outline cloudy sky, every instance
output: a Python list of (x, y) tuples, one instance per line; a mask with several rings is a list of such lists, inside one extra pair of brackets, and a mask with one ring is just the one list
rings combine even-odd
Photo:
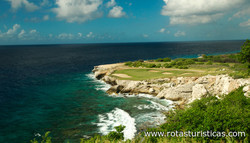
[(11, 44), (41, 44), (64, 43), (91, 43), (124, 42), (183, 41), (216, 40), (234, 40), (250, 38), (250, 0), (0, 0), (0, 45)]

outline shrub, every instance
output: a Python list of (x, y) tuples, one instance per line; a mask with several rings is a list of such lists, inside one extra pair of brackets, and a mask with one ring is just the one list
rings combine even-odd
[(50, 132), (51, 131), (47, 131), (44, 136), (43, 136), (37, 140), (35, 137), (33, 140), (30, 140), (31, 143), (51, 143), (51, 137), (49, 136)]
[(154, 61), (158, 62), (162, 62), (164, 60), (161, 58), (159, 58)]
[(250, 62), (250, 40), (246, 40), (246, 41), (243, 45), (239, 55), (239, 61), (241, 61), (243, 63)]
[(213, 64), (212, 61), (208, 61), (207, 64), (208, 65), (212, 65)]
[[(197, 100), (190, 104), (190, 107), (184, 110), (180, 110), (173, 111), (168, 114), (168, 119), (165, 124), (161, 125), (160, 129), (150, 129), (157, 131), (189, 131), (193, 132), (204, 131), (217, 131), (224, 132), (228, 133), (230, 131), (234, 131), (245, 132), (246, 136), (244, 137), (236, 137), (233, 139), (242, 140), (249, 136), (250, 130), (249, 126), (250, 122), (249, 118), (250, 116), (250, 99), (245, 97), (243, 92), (242, 87), (232, 92), (227, 95), (221, 96), (221, 100), (215, 97), (216, 96), (205, 97), (200, 100)], [(221, 140), (224, 138), (212, 137), (198, 137), (194, 140), (206, 140), (207, 143), (210, 140)]]
[(147, 64), (146, 67), (149, 68), (155, 68), (156, 66), (156, 64)]
[(170, 62), (171, 60), (172, 59), (167, 57), (163, 59), (163, 62)]
[(161, 68), (163, 66), (161, 64), (157, 64), (156, 67), (157, 68)]
[(162, 66), (166, 68), (171, 68), (173, 66), (170, 64), (166, 63)]
[(109, 140), (123, 140), (124, 139), (124, 135), (122, 131), (125, 129), (125, 126), (121, 125), (119, 126), (117, 126), (115, 127), (116, 131), (113, 131), (111, 132), (107, 135)]
[(187, 65), (195, 64), (195, 61), (192, 59), (186, 59), (185, 62)]
[(130, 62), (125, 62), (125, 65), (128, 66), (132, 66), (133, 62), (129, 61)]

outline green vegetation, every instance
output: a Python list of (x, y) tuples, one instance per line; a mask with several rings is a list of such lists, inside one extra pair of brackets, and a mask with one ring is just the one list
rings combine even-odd
[[(250, 40), (247, 40), (242, 47), (241, 52), (237, 54), (219, 55), (210, 55), (208, 56), (203, 54), (201, 58), (196, 58), (188, 59), (180, 58), (172, 60), (169, 58), (160, 58), (155, 60), (143, 61), (145, 60), (140, 60), (132, 62), (126, 62), (125, 64), (126, 66), (136, 68), (134, 67), (147, 68), (152, 68), (169, 69), (173, 70), (174, 69), (184, 69), (199, 70), (203, 70), (203, 74), (198, 73), (196, 76), (203, 76), (205, 74), (210, 74), (214, 75), (219, 74), (228, 74), (233, 77), (236, 78), (245, 78), (249, 77), (250, 73), (250, 66), (249, 62), (250, 58)], [(137, 78), (137, 74), (133, 74), (136, 71), (129, 71), (126, 73), (126, 71), (121, 71), (121, 73), (127, 74), (133, 73), (129, 76), (135, 77), (135, 79), (133, 80), (139, 79), (143, 79), (141, 78)], [(170, 77), (169, 75), (167, 76), (160, 76), (158, 72), (157, 74), (153, 74), (151, 73), (149, 77), (151, 79), (153, 78)], [(172, 74), (172, 76), (182, 76), (184, 75)], [(141, 76), (143, 76), (147, 77), (148, 75), (143, 73)], [(191, 74), (187, 75), (184, 76), (191, 76)], [(164, 70), (168, 72), (170, 71), (166, 70)], [(223, 71), (225, 72), (220, 72)]]
[(246, 41), (243, 45), (241, 50), (239, 54), (239, 61), (241, 61), (243, 63), (247, 63), (248, 62), (249, 64), (250, 60), (250, 40), (246, 40)]
[(124, 140), (124, 136), (122, 132), (125, 128), (125, 126), (119, 125), (121, 126), (117, 126), (115, 127), (116, 131), (113, 131), (108, 134), (108, 138), (111, 140)]
[(184, 74), (186, 76), (190, 76), (197, 74), (196, 72), (192, 71), (186, 71), (177, 69), (173, 70), (165, 71), (167, 70), (161, 69), (147, 69), (143, 68), (141, 69), (128, 69), (118, 70), (113, 73), (114, 74), (125, 74), (131, 76), (131, 78), (124, 78), (118, 77), (121, 79), (139, 80), (145, 80), (150, 79), (163, 78), (175, 76)]
[[(167, 142), (174, 143), (180, 142), (185, 143), (195, 142), (199, 143), (208, 142), (222, 143), (226, 142), (235, 143), (247, 143), (249, 138), (250, 128), (249, 129), (250, 119), (250, 99), (245, 97), (243, 94), (242, 87), (232, 92), (227, 95), (221, 95), (219, 99), (213, 96), (209, 96), (205, 97), (200, 100), (196, 100), (185, 109), (178, 109), (174, 111), (171, 111), (166, 114), (167, 118), (167, 122), (158, 128), (150, 128), (146, 130), (149, 132), (159, 132), (182, 131), (198, 132), (203, 131), (215, 131), (217, 136), (224, 135), (217, 132), (225, 132), (225, 136), (230, 132), (245, 132), (245, 136), (231, 137), (210, 137), (206, 136), (200, 137), (170, 137), (172, 136), (164, 137), (153, 137), (145, 136), (144, 132), (137, 134), (133, 140), (129, 140), (123, 141), (124, 139), (122, 131), (126, 127), (122, 126), (115, 127), (116, 131), (111, 132), (107, 135), (103, 136), (99, 135), (96, 135), (89, 139), (79, 139), (79, 143), (139, 143), (137, 142), (146, 143), (153, 143), (158, 142), (163, 143)], [(51, 138), (47, 137), (49, 133), (46, 133), (41, 143), (51, 143)], [(36, 142), (32, 141), (30, 143), (40, 143), (34, 139)]]
[[(234, 140), (243, 141), (247, 137), (249, 137), (250, 129), (249, 127), (250, 123), (250, 99), (245, 97), (243, 94), (242, 87), (232, 92), (227, 95), (221, 97), (221, 100), (213, 96), (208, 97), (197, 100), (190, 105), (190, 107), (183, 110), (179, 110), (170, 112), (167, 116), (168, 118), (167, 123), (163, 124), (160, 128), (148, 129), (148, 131), (159, 131), (163, 132), (172, 131), (190, 131), (194, 132), (205, 131), (218, 131), (227, 133), (230, 131), (243, 132), (247, 133), (245, 137), (235, 137)], [(227, 140), (220, 137), (198, 137), (194, 139), (197, 141)], [(155, 137), (151, 137), (152, 142), (159, 139)]]
[(45, 135), (37, 139), (35, 138), (29, 142), (33, 143), (53, 143), (51, 141), (51, 137), (49, 136), (50, 132), (51, 131), (49, 131), (45, 133)]
[(171, 60), (171, 58), (167, 57), (165, 58), (159, 58), (154, 61), (156, 62), (170, 62)]

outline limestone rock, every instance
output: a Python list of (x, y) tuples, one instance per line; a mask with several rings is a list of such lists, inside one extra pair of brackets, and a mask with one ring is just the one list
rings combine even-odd
[(243, 90), (245, 96), (249, 98), (250, 96), (250, 85), (248, 85), (244, 87)]
[(95, 78), (99, 79), (103, 78), (106, 74), (108, 72), (104, 71), (96, 71), (94, 74)]
[(196, 85), (192, 87), (192, 99), (190, 100), (200, 99), (202, 96), (207, 94), (207, 91), (204, 85), (202, 84), (196, 84)]
[(162, 98), (164, 97), (166, 99), (175, 101), (180, 100), (187, 99), (191, 97), (192, 95), (192, 90), (193, 84), (186, 84), (184, 85), (180, 85), (175, 87), (171, 87), (163, 90), (157, 95), (158, 98)]
[(118, 94), (123, 88), (124, 87), (120, 85), (116, 85), (114, 86), (113, 86), (106, 91), (106, 93), (111, 94)]

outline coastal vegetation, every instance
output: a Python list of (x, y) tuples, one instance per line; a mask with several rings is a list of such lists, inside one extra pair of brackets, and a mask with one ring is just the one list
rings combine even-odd
[(148, 79), (168, 77), (189, 76), (203, 76), (209, 74), (213, 75), (224, 74), (228, 74), (235, 78), (245, 78), (249, 77), (250, 73), (250, 63), (249, 65), (250, 57), (250, 40), (247, 40), (243, 45), (241, 50), (238, 54), (215, 55), (203, 55), (197, 58), (184, 58), (170, 59), (169, 57), (163, 58), (159, 58), (155, 60), (148, 60), (146, 61), (142, 60), (125, 62), (125, 66), (130, 67), (128, 68), (121, 69), (114, 72), (116, 74), (125, 74), (131, 77), (130, 80), (144, 80)]

